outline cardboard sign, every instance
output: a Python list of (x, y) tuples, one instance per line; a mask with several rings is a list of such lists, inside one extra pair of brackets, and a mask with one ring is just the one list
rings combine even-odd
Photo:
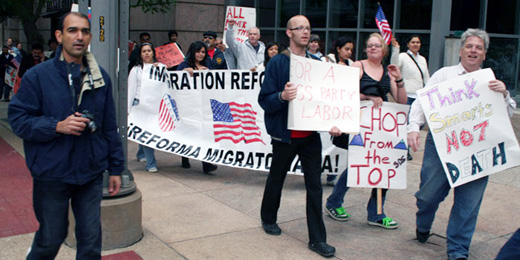
[[(264, 113), (257, 100), (264, 77), (263, 72), (256, 72), (241, 70), (213, 70), (195, 71), (192, 77), (185, 71), (170, 72), (162, 65), (156, 67), (146, 63), (143, 69), (139, 104), (132, 107), (128, 119), (128, 140), (159, 150), (211, 163), (259, 171), (269, 171), (272, 159), (271, 137), (266, 132), (264, 121)], [(325, 174), (339, 174), (346, 166), (346, 151), (333, 146), (328, 133), (322, 133), (322, 169)], [(289, 171), (301, 173), (301, 164), (296, 157)]]
[(14, 86), (16, 77), (18, 70), (18, 69), (8, 66), (5, 71), (4, 80), (5, 84), (12, 88)]
[(348, 162), (348, 179), (347, 186), (352, 187), (386, 188), (387, 189), (406, 189), (407, 136), (407, 114), (410, 106), (394, 103), (384, 102), (380, 108), (374, 109), (372, 101), (363, 101), (361, 104), (361, 122), (360, 133), (356, 135), (350, 135)]
[(457, 77), (417, 91), (418, 96), (433, 137), (435, 145), (451, 187), (455, 187), (520, 164), (520, 150), (508, 114), (503, 95), (489, 89), (489, 81), (496, 79), (491, 69), (483, 69)]
[(226, 12), (226, 17), (224, 27), (224, 33), (223, 40), (226, 45), (226, 34), (230, 32), (228, 32), (228, 23), (230, 19), (235, 20), (235, 24), (233, 27), (233, 33), (235, 40), (242, 43), (248, 38), (247, 36), (249, 29), (256, 26), (256, 8), (251, 8), (236, 6), (228, 6)]
[(289, 102), (289, 107), (288, 128), (294, 130), (302, 130), (329, 131), (333, 126), (337, 126), (343, 133), (355, 133), (359, 132), (360, 113), (359, 106), (360, 102), (359, 83), (359, 69), (353, 67), (323, 62), (294, 55), (291, 55), (290, 68), (290, 82), (294, 83), (298, 89), (297, 98)]
[(176, 43), (171, 43), (166, 45), (160, 46), (155, 48), (157, 61), (162, 63), (164, 64), (169, 68), (177, 65), (183, 62), (185, 57), (181, 50), (179, 48)]

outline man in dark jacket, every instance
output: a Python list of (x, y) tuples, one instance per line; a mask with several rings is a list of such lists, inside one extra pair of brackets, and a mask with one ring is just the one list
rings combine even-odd
[(266, 183), (261, 208), (262, 225), (265, 232), (271, 235), (281, 235), (281, 230), (277, 224), (277, 212), (279, 208), (284, 180), (294, 158), (298, 155), (302, 165), (307, 193), (307, 224), (309, 236), (308, 248), (325, 257), (333, 257), (336, 249), (326, 243), (326, 231), (323, 219), (322, 209), (321, 160), (322, 146), (319, 133), (312, 131), (287, 130), (288, 110), (288, 103), (297, 97), (297, 87), (289, 81), (290, 61), (289, 55), (295, 55), (311, 58), (306, 50), (311, 30), (310, 24), (306, 16), (298, 15), (293, 17), (288, 21), (286, 33), (290, 40), (290, 54), (288, 50), (272, 58), (265, 71), (265, 78), (258, 99), (260, 105), (265, 111), (264, 117), (267, 131), (272, 139), (272, 162)]
[(217, 36), (216, 32), (210, 31), (206, 31), (203, 35), (203, 42), (206, 44), (208, 56), (207, 57), (209, 60), (211, 64), (212, 69), (228, 69), (226, 62), (226, 60), (224, 54), (220, 49), (216, 48), (216, 44), (215, 44)]
[(36, 217), (39, 222), (39, 229), (36, 233), (27, 259), (54, 259), (67, 235), (69, 200), (73, 211), (76, 223), (77, 254), (75, 259), (101, 259), (101, 239), (100, 206), (103, 195), (103, 173), (108, 170), (109, 176), (108, 194), (114, 195), (118, 194), (121, 183), (120, 175), (124, 168), (124, 160), (121, 141), (117, 132), (116, 116), (111, 83), (109, 76), (97, 63), (94, 57), (87, 49), (91, 39), (90, 24), (87, 15), (75, 12), (66, 14), (61, 18), (59, 30), (54, 33), (61, 44), (57, 50), (55, 58), (37, 65), (25, 73), (19, 90), (10, 104), (8, 112), (9, 121), (15, 134), (23, 138), (27, 165), (33, 177), (33, 206)]
[(38, 64), (46, 60), (48, 60), (47, 59), (44, 54), (43, 50), (43, 46), (37, 43), (32, 45), (32, 49), (30, 54), (23, 56), (22, 61), (19, 68), (18, 73), (19, 78), (22, 78), (26, 71)]
[(9, 53), (9, 48), (6, 44), (2, 48), (2, 52), (0, 55), (0, 98), (1, 100), (3, 95), (3, 101), (9, 101), (9, 96), (11, 88), (10, 86), (5, 83), (5, 73), (8, 67), (11, 67), (15, 68), (15, 67), (13, 63), (14, 56), (10, 54)]

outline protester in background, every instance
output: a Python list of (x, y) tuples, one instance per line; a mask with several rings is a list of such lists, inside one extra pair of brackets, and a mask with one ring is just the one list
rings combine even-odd
[(14, 57), (14, 56), (9, 53), (9, 48), (6, 44), (2, 48), (2, 52), (0, 55), (0, 98), (1, 100), (3, 96), (3, 101), (9, 102), (7, 101), (11, 100), (9, 99), (11, 87), (5, 83), (5, 73), (8, 67), (16, 68), (13, 61)]
[[(488, 176), (486, 176), (453, 188), (454, 196), (447, 229), (447, 254), (449, 260), (458, 259), (467, 259), (469, 255), (469, 249), (477, 221), (478, 214), (488, 181)], [(420, 175), (420, 183), (419, 190), (415, 194), (418, 210), (416, 214), (416, 237), (419, 242), (424, 243), (428, 240), (438, 206), (446, 197), (449, 193), (451, 188), (440, 159), (431, 132), (428, 132), (424, 146), (423, 162)], [(441, 68), (433, 74), (426, 87), (433, 86), (445, 81), (456, 78), (464, 74), (480, 70), (489, 46), (489, 35), (485, 31), (478, 29), (468, 29), (461, 35), (461, 44), (459, 52), (460, 61), (458, 65)], [(418, 151), (420, 136), (419, 129), (426, 121), (420, 102), (416, 99), (412, 104), (409, 116), (408, 133), (408, 145), (414, 151)], [(491, 90), (502, 94), (510, 117), (512, 117), (516, 107), (516, 103), (511, 97), (504, 83), (499, 80), (493, 80), (488, 83)], [(452, 111), (456, 113), (462, 111)]]
[(255, 69), (255, 71), (264, 71), (270, 59), (279, 53), (279, 44), (275, 42), (269, 42), (266, 47), (266, 50), (264, 56), (264, 61), (258, 65), (257, 66)]
[[(206, 44), (201, 41), (196, 41), (190, 45), (186, 59), (178, 66), (177, 70), (183, 70), (188, 72), (192, 77), (194, 72), (195, 71), (212, 69), (211, 64), (209, 61), (208, 57)], [(202, 162), (203, 172), (207, 174), (214, 171), (218, 168), (217, 166), (206, 162)], [(182, 168), (190, 168), (191, 166), (188, 157), (182, 157)]]
[(348, 37), (344, 36), (339, 38), (338, 38), (335, 43), (332, 53), (328, 54), (327, 57), (328, 61), (333, 63), (342, 64), (350, 66), (354, 63), (352, 59), (351, 58), (353, 51), (354, 47), (354, 43), (353, 40)]
[(54, 58), (55, 56), (56, 50), (58, 46), (58, 43), (56, 39), (54, 38), (50, 38), (48, 41), (48, 45), (50, 49), (49, 52), (49, 58)]
[[(137, 59), (136, 64), (132, 69), (129, 74), (128, 79), (128, 113), (133, 106), (139, 105), (140, 97), (140, 93), (147, 90), (142, 90), (142, 84), (143, 68), (145, 64), (154, 64), (154, 66), (158, 66), (155, 56), (156, 56), (155, 51), (152, 44), (148, 42), (145, 42), (137, 49), (140, 54)], [(138, 150), (136, 157), (139, 162), (146, 162), (145, 169), (149, 172), (154, 173), (158, 171), (156, 160), (154, 153), (154, 149), (140, 144)]]
[[(366, 43), (366, 49), (367, 59), (355, 62), (351, 65), (360, 69), (359, 80), (360, 78), (360, 100), (372, 100), (376, 109), (383, 105), (383, 101), (388, 101), (387, 94), (390, 93), (397, 103), (404, 104), (407, 102), (406, 92), (404, 88), (404, 83), (399, 68), (395, 65), (388, 65), (386, 69), (382, 64), (383, 59), (388, 53), (388, 47), (385, 43), (383, 37), (378, 33), (372, 33)], [(347, 221), (350, 217), (342, 205), (344, 201), (344, 197), (349, 188), (347, 186), (347, 181), (348, 175), (347, 168), (340, 176), (333, 190), (332, 194), (327, 198), (326, 211), (333, 219), (340, 221)], [(391, 218), (387, 217), (384, 212), (384, 205), (387, 189), (382, 189), (383, 195), (383, 210), (382, 214), (377, 214), (377, 188), (373, 188), (371, 196), (367, 206), (367, 215), (368, 225), (377, 226), (387, 229), (394, 229), (398, 227), (398, 223)], [(341, 135), (341, 129), (334, 127), (329, 133), (335, 137)]]
[(326, 229), (323, 221), (322, 202), (323, 189), (321, 183), (321, 159), (322, 145), (319, 133), (312, 131), (305, 131), (289, 130), (287, 126), (289, 102), (297, 97), (297, 86), (289, 82), (290, 66), (290, 56), (294, 55), (312, 59), (306, 49), (311, 31), (310, 23), (304, 15), (297, 15), (288, 20), (286, 33), (290, 41), (290, 47), (279, 55), (274, 56), (266, 68), (264, 81), (259, 94), (258, 101), (264, 112), (264, 119), (267, 131), (271, 137), (272, 151), (272, 162), (266, 182), (262, 200), (261, 213), (262, 226), (265, 232), (270, 235), (281, 235), (282, 231), (277, 223), (277, 215), (280, 205), (283, 186), (287, 173), (296, 155), (300, 157), (305, 182), (306, 194), (306, 210), (308, 234), (309, 238), (308, 248), (325, 257), (333, 257), (336, 249), (327, 243)]
[[(129, 59), (129, 65), (128, 70), (130, 71), (135, 65), (139, 56), (140, 56), (139, 49), (137, 48), (131, 52)], [(147, 43), (151, 43), (151, 37), (149, 33), (145, 32), (144, 32), (139, 35), (140, 40), (140, 44)]]
[(223, 42), (223, 39), (221, 37), (217, 37), (215, 41), (215, 46), (219, 49), (220, 49), (224, 54), (226, 50), (226, 46)]
[(311, 34), (308, 47), (307, 46), (307, 51), (312, 55), (318, 59), (323, 60), (321, 59), (325, 56), (319, 51), (320, 47), (320, 39), (319, 35), (315, 34)]
[(206, 44), (208, 61), (211, 65), (212, 69), (227, 69), (226, 59), (225, 58), (224, 54), (220, 49), (216, 48), (215, 42), (217, 37), (216, 33), (212, 31), (206, 31), (203, 35), (203, 42)]
[(17, 48), (20, 52), (22, 58), (23, 60), (23, 58), (27, 53), (23, 48), (23, 47), (22, 43), (18, 42), (16, 45)]
[(48, 59), (44, 56), (43, 51), (43, 45), (37, 43), (32, 45), (32, 49), (30, 54), (24, 56), (20, 65), (18, 72), (18, 77), (22, 78), (26, 71), (33, 67), (34, 66)]
[(243, 43), (242, 43), (235, 39), (234, 32), (233, 28), (235, 24), (235, 20), (231, 19), (228, 22), (228, 32), (226, 35), (226, 42), (228, 45), (229, 49), (231, 49), (236, 58), (237, 64), (237, 69), (246, 70), (250, 70), (256, 67), (259, 63), (263, 62), (264, 58), (265, 46), (263, 42), (259, 41), (260, 37), (261, 37), (259, 28), (255, 27), (250, 28), (248, 32), (248, 39)]
[[(424, 87), (430, 78), (426, 59), (418, 53), (421, 47), (421, 39), (419, 35), (413, 34), (408, 38), (407, 43), (408, 51), (405, 53), (399, 53), (400, 47), (398, 42), (394, 37), (392, 40), (392, 47), (391, 64), (397, 65), (400, 69), (405, 83), (408, 100), (407, 104), (410, 106), (417, 97), (416, 91)], [(411, 160), (413, 159), (408, 148), (407, 160)]]
[(164, 43), (163, 45), (171, 44), (172, 43), (176, 43), (180, 50), (182, 51), (182, 49), (180, 45), (177, 41), (178, 38), (178, 34), (176, 30), (170, 30), (168, 33), (168, 42)]

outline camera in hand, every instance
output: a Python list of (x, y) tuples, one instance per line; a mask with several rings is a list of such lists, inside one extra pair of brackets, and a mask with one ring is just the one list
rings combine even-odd
[(89, 119), (90, 121), (86, 123), (86, 129), (90, 131), (92, 133), (96, 131), (97, 130), (97, 126), (94, 120), (94, 115), (89, 112), (88, 110), (84, 110), (82, 113), (81, 117)]

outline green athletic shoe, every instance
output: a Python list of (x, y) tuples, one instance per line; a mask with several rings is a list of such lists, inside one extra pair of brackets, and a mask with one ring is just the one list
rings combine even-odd
[(327, 208), (325, 209), (326, 211), (332, 219), (339, 221), (348, 221), (351, 215), (347, 213), (343, 207), (338, 207), (340, 208)]
[(392, 219), (388, 217), (386, 217), (383, 219), (375, 222), (371, 221), (368, 221), (368, 225), (377, 226), (387, 229), (394, 229), (398, 228), (398, 223)]

